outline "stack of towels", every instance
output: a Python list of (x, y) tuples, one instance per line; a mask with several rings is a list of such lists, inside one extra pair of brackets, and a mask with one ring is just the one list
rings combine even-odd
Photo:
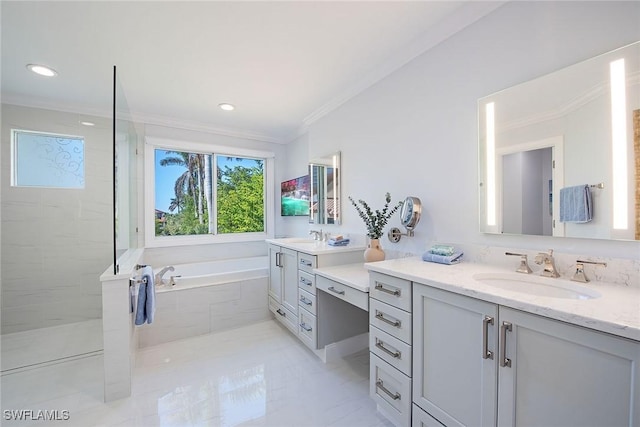
[(431, 247), (428, 251), (423, 254), (422, 258), (424, 261), (437, 263), (450, 265), (455, 264), (460, 262), (463, 255), (463, 252), (457, 252), (453, 246), (444, 245), (440, 245), (436, 244)]
[(349, 244), (350, 240), (348, 238), (344, 238), (342, 235), (338, 235), (330, 238), (327, 242), (328, 245), (333, 246), (345, 246)]

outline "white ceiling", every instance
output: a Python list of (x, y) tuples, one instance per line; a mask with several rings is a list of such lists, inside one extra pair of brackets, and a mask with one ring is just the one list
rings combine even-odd
[[(495, 8), (499, 2), (437, 1), (290, 1), (171, 1), (44, 1), (38, 2), (2, 1), (0, 10), (2, 23), (2, 102), (44, 107), (89, 114), (107, 115), (111, 108), (113, 65), (117, 68), (133, 119), (149, 123), (196, 129), (202, 129), (267, 141), (286, 143), (299, 134), (304, 127), (415, 57)], [(27, 63), (47, 64), (57, 70), (60, 75), (49, 80), (26, 71)], [(234, 103), (237, 108), (232, 112), (224, 112), (216, 106), (222, 102)]]

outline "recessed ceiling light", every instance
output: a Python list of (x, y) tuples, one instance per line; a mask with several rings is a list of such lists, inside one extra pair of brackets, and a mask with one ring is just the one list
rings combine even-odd
[(235, 109), (235, 106), (231, 104), (227, 103), (222, 103), (218, 105), (221, 109), (227, 111), (231, 111)]
[(81, 125), (88, 126), (95, 126), (95, 123), (88, 121), (81, 121), (79, 122)]
[(28, 64), (27, 67), (28, 69), (37, 74), (48, 77), (52, 77), (57, 75), (58, 73), (53, 69), (49, 67), (41, 65), (35, 64)]

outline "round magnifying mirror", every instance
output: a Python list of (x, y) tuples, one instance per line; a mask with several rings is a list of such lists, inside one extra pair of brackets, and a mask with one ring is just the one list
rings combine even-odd
[(401, 208), (400, 212), (401, 222), (404, 227), (411, 232), (415, 227), (420, 220), (421, 212), (421, 202), (419, 198), (415, 197), (407, 197), (404, 201)]

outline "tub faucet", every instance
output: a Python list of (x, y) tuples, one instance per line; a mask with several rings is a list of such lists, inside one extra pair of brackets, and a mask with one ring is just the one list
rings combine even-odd
[(556, 278), (560, 276), (556, 269), (553, 256), (553, 250), (550, 249), (548, 253), (538, 253), (535, 258), (535, 263), (539, 265), (545, 264), (541, 275), (547, 277), (551, 277)]
[(176, 269), (172, 266), (167, 266), (163, 268), (155, 275), (155, 284), (158, 285), (163, 285), (163, 275), (168, 271), (173, 271)]

